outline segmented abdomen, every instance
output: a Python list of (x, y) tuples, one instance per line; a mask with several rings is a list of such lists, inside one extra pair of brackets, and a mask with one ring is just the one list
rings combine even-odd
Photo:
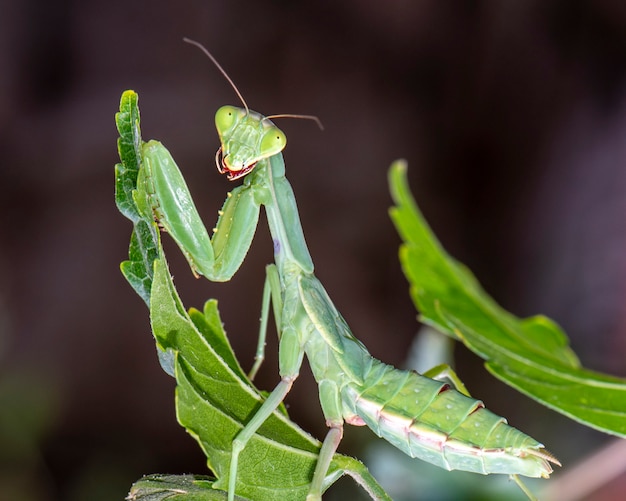
[(531, 477), (548, 477), (553, 470), (548, 461), (559, 462), (543, 449), (543, 445), (516, 429), (508, 425), (505, 419), (484, 408), (482, 402), (465, 396), (444, 383), (427, 378), (411, 371), (402, 371), (376, 360), (363, 385), (348, 384), (341, 389), (346, 417), (357, 415), (378, 435), (407, 454), (449, 470), (461, 470), (485, 474), (493, 473), (519, 474)]

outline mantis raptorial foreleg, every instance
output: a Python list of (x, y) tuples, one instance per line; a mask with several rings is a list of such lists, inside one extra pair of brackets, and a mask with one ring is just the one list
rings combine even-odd
[(343, 436), (343, 424), (337, 424), (331, 426), (325, 438), (319, 453), (317, 464), (313, 475), (309, 492), (305, 501), (317, 501), (321, 499), (321, 495), (324, 487), (323, 483), (330, 464)]
[(140, 211), (149, 217), (155, 216), (159, 223), (172, 237), (182, 250), (194, 273), (203, 275), (211, 281), (229, 281), (241, 265), (250, 247), (259, 217), (260, 205), (253, 186), (246, 183), (232, 190), (228, 195), (219, 214), (212, 238), (210, 237), (198, 213), (181, 173), (169, 152), (156, 140), (144, 144), (142, 150), (143, 167), (140, 171), (137, 183), (138, 189), (135, 195), (135, 201)]
[[(221, 210), (218, 214), (218, 220), (210, 238), (193, 202), (189, 190), (179, 169), (168, 151), (157, 140), (143, 144), (143, 168), (140, 172), (135, 200), (139, 209), (150, 217), (154, 214), (159, 223), (175, 240), (183, 252), (194, 272), (214, 281), (229, 281), (240, 267), (250, 247), (258, 221), (262, 196), (254, 186), (247, 182), (229, 192)], [(267, 277), (264, 289), (261, 321), (255, 362), (248, 376), (253, 380), (264, 359), (264, 355), (270, 299), (270, 293), (273, 297), (274, 315), (278, 329), (281, 316), (279, 305), (280, 295), (280, 280), (275, 266), (270, 265), (267, 269)]]

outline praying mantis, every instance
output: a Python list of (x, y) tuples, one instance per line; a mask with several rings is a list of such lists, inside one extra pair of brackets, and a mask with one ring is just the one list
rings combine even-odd
[[(229, 467), (228, 500), (232, 501), (236, 493), (239, 456), (259, 428), (275, 411), (291, 390), (306, 355), (319, 388), (319, 399), (329, 431), (323, 441), (306, 501), (320, 500), (331, 460), (342, 439), (344, 423), (367, 427), (405, 453), (449, 470), (456, 469), (484, 474), (495, 473), (511, 475), (525, 489), (516, 475), (548, 478), (558, 460), (545, 450), (542, 444), (507, 424), (505, 419), (487, 410), (481, 401), (472, 399), (451, 369), (441, 366), (424, 375), (397, 369), (372, 357), (365, 346), (354, 336), (314, 272), (314, 266), (306, 244), (293, 190), (285, 175), (285, 165), (282, 153), (287, 137), (270, 119), (289, 115), (265, 117), (249, 108), (234, 84), (212, 55), (196, 42), (186, 40), (202, 49), (232, 85), (244, 107), (224, 106), (216, 112), (215, 121), (221, 145), (216, 154), (217, 169), (231, 180), (243, 178), (243, 183), (228, 194), (211, 237), (199, 216), (183, 177), (172, 156), (160, 142), (152, 141), (143, 144), (141, 151), (142, 167), (139, 172), (134, 200), (141, 213), (155, 219), (177, 243), (195, 274), (216, 282), (228, 281), (237, 272), (249, 250), (259, 218), (260, 207), (264, 206), (274, 247), (274, 263), (266, 267), (256, 359), (250, 373), (252, 379), (262, 362), (271, 307), (279, 339), (279, 382), (233, 441)], [(406, 164), (398, 160), (392, 168), (404, 171)], [(441, 380), (445, 375), (455, 386)]]

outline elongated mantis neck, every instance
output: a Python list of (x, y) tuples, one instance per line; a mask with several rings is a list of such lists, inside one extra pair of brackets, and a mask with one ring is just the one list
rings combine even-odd
[(294, 266), (306, 273), (312, 273), (314, 266), (308, 250), (300, 221), (294, 194), (290, 184), (285, 176), (285, 169), (282, 154), (279, 153), (264, 161), (252, 175), (262, 176), (268, 191), (269, 200), (265, 204), (269, 227), (273, 239), (275, 262), (282, 271), (294, 270)]

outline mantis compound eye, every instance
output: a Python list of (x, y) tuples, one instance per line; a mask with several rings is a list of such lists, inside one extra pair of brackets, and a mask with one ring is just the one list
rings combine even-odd
[(215, 118), (215, 123), (218, 134), (222, 137), (236, 122), (239, 116), (243, 110), (233, 106), (227, 105), (219, 108), (216, 113)]
[(285, 148), (287, 140), (285, 134), (281, 130), (274, 126), (272, 126), (267, 129), (262, 138), (260, 146), (260, 152), (262, 157), (266, 157), (274, 155), (280, 152)]

